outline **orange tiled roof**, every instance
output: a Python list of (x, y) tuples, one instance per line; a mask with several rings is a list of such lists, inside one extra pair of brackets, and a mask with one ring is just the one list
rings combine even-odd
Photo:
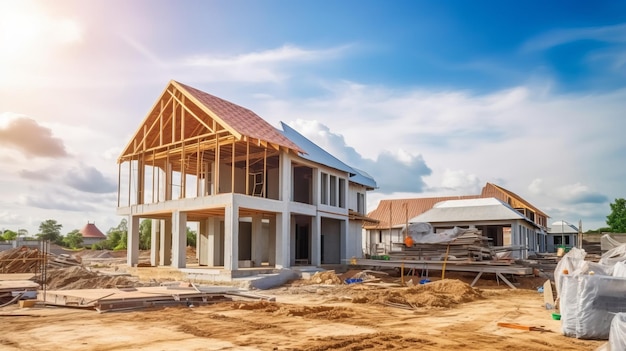
[(397, 227), (402, 226), (409, 220), (433, 208), (436, 203), (449, 200), (456, 200), (486, 198), (494, 197), (506, 203), (508, 202), (508, 197), (514, 198), (517, 201), (522, 203), (540, 215), (548, 217), (547, 215), (514, 193), (506, 189), (491, 183), (486, 183), (482, 190), (481, 194), (477, 195), (451, 196), (421, 198), (401, 199), (381, 200), (377, 208), (369, 213), (368, 217), (378, 220), (380, 223), (364, 225), (364, 229), (388, 229), (390, 226), (390, 217), (391, 219), (391, 227)]
[(468, 195), (464, 196), (455, 196), (439, 197), (421, 198), (401, 199), (381, 200), (377, 208), (366, 215), (371, 218), (379, 221), (379, 223), (374, 225), (365, 225), (364, 229), (388, 229), (391, 217), (392, 227), (404, 225), (406, 221), (431, 209), (437, 203), (442, 201), (480, 198), (480, 195)]
[(241, 106), (186, 85), (178, 82), (174, 82), (181, 88), (191, 95), (219, 117), (222, 121), (242, 135), (265, 141), (299, 151), (301, 152), (300, 148), (262, 118), (252, 111)]
[(94, 223), (86, 223), (88, 224), (79, 231), (83, 237), (84, 238), (97, 238), (106, 239), (106, 236), (96, 227)]

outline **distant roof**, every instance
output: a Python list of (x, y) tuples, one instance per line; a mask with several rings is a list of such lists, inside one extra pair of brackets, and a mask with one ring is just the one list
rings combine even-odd
[(503, 220), (526, 220), (527, 218), (511, 207), (507, 204), (496, 198), (479, 198), (477, 199), (449, 200), (437, 204), (431, 209), (413, 218), (408, 221), (413, 223), (418, 222), (438, 223), (445, 222), (465, 222)]
[(83, 237), (84, 238), (97, 238), (106, 239), (106, 235), (105, 235), (96, 227), (94, 223), (88, 223), (79, 231)]
[(349, 181), (369, 187), (373, 189), (376, 188), (376, 183), (374, 179), (366, 173), (349, 166), (332, 155), (283, 122), (281, 122), (284, 136), (294, 142), (294, 143), (307, 154), (301, 154), (300, 157), (341, 171), (349, 173), (350, 177)]
[(381, 200), (376, 209), (367, 214), (370, 217), (378, 220), (379, 224), (367, 224), (363, 227), (367, 229), (386, 229), (390, 227), (390, 219), (391, 221), (391, 227), (398, 228), (403, 227), (408, 220), (427, 211), (432, 208), (435, 204), (446, 200), (459, 199), (478, 198), (480, 195), (469, 195), (465, 196), (454, 196), (440, 197), (418, 198)]
[[(536, 213), (548, 217), (545, 213), (541, 211), (514, 193), (500, 186), (487, 182), (479, 195), (446, 196), (403, 199), (397, 199), (381, 200), (376, 209), (368, 213), (368, 216), (379, 221), (379, 224), (365, 224), (364, 229), (386, 229), (390, 227), (395, 228), (399, 228), (404, 226), (407, 217), (412, 218), (421, 214), (429, 210), (437, 203), (448, 200), (455, 200), (485, 198), (495, 198), (505, 203), (509, 201), (516, 206), (522, 204), (533, 210)], [(391, 226), (389, 223), (391, 218)]]
[(553, 234), (568, 233), (566, 234), (578, 233), (578, 228), (574, 225), (566, 221), (556, 221), (550, 225), (549, 232), (549, 233)]

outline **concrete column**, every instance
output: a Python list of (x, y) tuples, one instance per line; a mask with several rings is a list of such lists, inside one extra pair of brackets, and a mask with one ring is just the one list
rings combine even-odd
[(139, 251), (139, 217), (130, 215), (128, 222), (127, 245), (127, 263), (130, 267), (134, 267), (138, 263)]
[(262, 262), (262, 226), (262, 216), (257, 214), (252, 216), (251, 241), (251, 259), (253, 263), (253, 266), (261, 266)]
[(277, 213), (276, 218), (276, 243), (275, 247), (276, 253), (276, 260), (275, 264), (276, 268), (286, 268), (290, 267), (290, 213)]
[(197, 251), (198, 255), (199, 265), (204, 266), (209, 265), (209, 220), (205, 219), (200, 221), (199, 228), (197, 246)]
[(268, 249), (268, 261), (270, 266), (275, 266), (276, 262), (276, 249), (277, 223), (276, 217), (274, 217), (269, 219), (269, 226)]
[(172, 215), (172, 261), (171, 266), (177, 268), (184, 268), (186, 265), (186, 222), (187, 214), (184, 212), (174, 211)]
[(168, 266), (171, 264), (172, 242), (172, 219), (167, 219), (165, 220), (160, 220), (160, 238), (159, 259), (159, 265), (164, 266)]
[(214, 267), (223, 265), (222, 248), (223, 243), (221, 239), (220, 221), (219, 218), (212, 217), (208, 219), (208, 245), (207, 249), (208, 259), (208, 265)]
[(238, 257), (239, 225), (239, 215), (238, 206), (236, 203), (226, 204), (225, 211), (225, 221), (224, 256), (224, 270), (237, 270), (239, 258)]
[(321, 263), (321, 216), (317, 215), (312, 218), (311, 229), (311, 264), (314, 266), (319, 266)]
[(345, 264), (348, 262), (345, 260), (349, 259), (348, 255), (349, 245), (348, 224), (348, 220), (341, 220), (340, 223), (340, 264)]
[(292, 198), (292, 176), (291, 161), (289, 157), (284, 153), (280, 153), (280, 189), (279, 198), (280, 200), (289, 202)]
[(160, 220), (152, 219), (151, 222), (151, 229), (150, 262), (152, 266), (158, 266), (160, 262), (160, 255), (161, 233), (161, 229)]

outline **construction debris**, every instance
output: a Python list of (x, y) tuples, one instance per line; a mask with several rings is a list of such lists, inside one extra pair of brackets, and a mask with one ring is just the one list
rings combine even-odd
[(25, 246), (15, 248), (0, 252), (0, 273), (37, 273), (42, 270), (44, 261), (48, 268), (60, 268), (80, 265), (82, 261), (78, 257), (67, 254), (63, 254), (57, 255), (49, 252), (45, 253), (38, 249)]

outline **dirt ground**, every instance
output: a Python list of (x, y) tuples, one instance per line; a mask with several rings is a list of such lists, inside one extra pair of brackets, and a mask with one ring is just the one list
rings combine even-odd
[[(530, 277), (511, 279), (518, 289), (510, 289), (493, 276), (483, 275), (475, 288), (468, 286), (476, 274), (448, 272), (442, 281), (440, 272), (432, 272), (428, 277), (432, 282), (419, 285), (420, 277), (405, 277), (408, 287), (400, 286), (401, 280), (394, 271), (372, 272), (354, 269), (338, 275), (331, 271), (318, 273), (308, 280), (297, 280), (275, 289), (256, 291), (266, 296), (273, 296), (277, 301), (234, 301), (192, 306), (165, 307), (123, 312), (100, 313), (90, 310), (45, 306), (24, 309), (14, 305), (0, 309), (0, 350), (303, 350), (312, 351), (335, 350), (345, 351), (368, 350), (508, 350), (513, 351), (594, 350), (605, 342), (574, 339), (561, 335), (560, 322), (552, 319), (552, 310), (545, 310), (542, 296), (536, 289), (545, 282), (545, 277)], [(74, 267), (53, 273), (48, 282), (59, 289), (109, 287), (135, 283), (146, 284), (185, 279), (178, 270), (161, 267), (126, 267), (123, 252), (86, 252), (81, 253), (83, 264), (89, 268)], [(120, 273), (129, 273), (133, 276), (107, 277), (93, 276), (97, 269)], [(535, 327), (535, 332), (497, 326), (499, 322)], [(362, 278), (369, 283), (343, 284), (346, 278)], [(188, 252), (189, 259), (195, 259), (194, 252)], [(142, 251), (141, 260), (150, 257)]]
[[(276, 296), (276, 302), (259, 301), (245, 302), (237, 301), (190, 307), (166, 307), (156, 309), (98, 314), (94, 311), (54, 307), (20, 308), (16, 306), (0, 310), (0, 349), (5, 350), (308, 350), (438, 350), (451, 349), (474, 350), (594, 350), (605, 342), (581, 340), (561, 336), (559, 321), (552, 320), (550, 312), (543, 307), (543, 296), (533, 289), (474, 289), (459, 280), (448, 280), (410, 287), (397, 287), (357, 284), (316, 284), (300, 281), (281, 287), (262, 291), (263, 295)], [(542, 331), (528, 331), (499, 327), (498, 322), (514, 323), (540, 328)]]

